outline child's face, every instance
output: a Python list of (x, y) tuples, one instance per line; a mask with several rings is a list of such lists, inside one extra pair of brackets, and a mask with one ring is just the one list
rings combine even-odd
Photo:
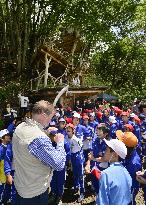
[(67, 129), (66, 129), (68, 137), (71, 138), (73, 135), (73, 129), (71, 127), (67, 127)]
[(94, 117), (92, 116), (89, 117), (89, 118), (91, 122), (94, 121)]
[(3, 141), (7, 144), (11, 141), (11, 137), (9, 135), (5, 135), (3, 138)]
[(84, 119), (84, 124), (87, 125), (88, 125), (88, 119)]
[(113, 154), (113, 151), (112, 153), (109, 147), (107, 147), (105, 152), (103, 158), (105, 162), (109, 162), (110, 161)]
[(75, 117), (74, 116), (73, 121), (74, 126), (78, 125), (80, 120), (81, 119)]
[(104, 139), (105, 135), (106, 134), (104, 134), (102, 129), (97, 128), (97, 132), (96, 130), (97, 135), (100, 139)]
[(61, 122), (60, 121), (59, 126), (61, 129), (65, 128), (65, 122)]

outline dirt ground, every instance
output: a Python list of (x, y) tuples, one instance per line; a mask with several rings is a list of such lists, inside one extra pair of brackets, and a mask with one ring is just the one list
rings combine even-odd
[[(78, 194), (74, 195), (72, 189), (70, 188), (74, 185), (72, 183), (73, 179), (72, 181), (72, 176), (71, 176), (69, 177), (68, 178), (68, 179), (66, 183), (66, 187), (64, 192), (63, 201), (63, 205), (81, 205), (79, 204), (86, 205), (95, 205), (95, 197), (94, 192), (91, 188), (90, 181), (89, 183), (90, 179), (89, 177), (85, 179), (86, 183), (85, 184), (85, 189), (86, 191), (85, 198), (82, 203), (78, 203), (77, 201), (78, 197)], [(143, 194), (143, 192), (141, 188), (136, 198), (136, 204), (139, 205), (144, 205)]]
[[(64, 195), (63, 200), (63, 205), (80, 205), (81, 203), (78, 203), (77, 200), (77, 196), (75, 196), (73, 197), (71, 193), (67, 193), (67, 191)], [(83, 202), (82, 203), (82, 205), (94, 205), (95, 203), (95, 196), (91, 193), (89, 194), (90, 193), (86, 194), (86, 196)], [(138, 195), (137, 194), (136, 203), (138, 205), (144, 205), (143, 194), (142, 196), (142, 191), (141, 189)]]

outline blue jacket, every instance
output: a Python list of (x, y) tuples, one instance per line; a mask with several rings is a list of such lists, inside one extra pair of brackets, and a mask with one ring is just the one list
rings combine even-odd
[(12, 137), (14, 132), (16, 128), (14, 124), (13, 123), (9, 124), (9, 126), (7, 127), (7, 131), (8, 130), (11, 137)]
[(126, 169), (123, 167), (121, 163), (117, 162), (113, 163), (108, 168), (103, 171), (101, 177), (99, 181), (99, 193), (97, 196), (97, 204), (100, 205), (128, 205), (131, 201), (131, 189), (132, 181), (130, 176)]
[(4, 160), (4, 170), (6, 175), (10, 174), (12, 170), (12, 162), (13, 156), (12, 147), (12, 143), (8, 144), (5, 157)]
[(0, 144), (0, 161), (3, 160), (4, 160), (6, 154), (7, 146), (8, 145)]
[(126, 123), (122, 121), (120, 121), (119, 127), (120, 131), (121, 129), (124, 133), (125, 129), (124, 125), (126, 124), (130, 124), (133, 125), (132, 121), (128, 120), (128, 122)]
[(75, 128), (75, 136), (83, 140), (84, 139), (86, 139), (86, 137), (90, 136), (90, 131), (84, 126), (80, 124), (78, 124)]
[(139, 183), (136, 179), (136, 172), (141, 170), (142, 166), (140, 157), (138, 156), (140, 155), (138, 155), (136, 150), (132, 150), (134, 151), (132, 152), (130, 158), (126, 158), (124, 161), (124, 165), (126, 169), (127, 169), (129, 173), (132, 178), (132, 188), (137, 188), (138, 190), (139, 186)]
[(89, 122), (89, 127), (90, 125), (93, 129), (94, 127), (94, 133), (95, 131), (95, 130), (99, 123), (96, 121), (92, 121), (94, 122)]
[(92, 144), (92, 148), (93, 156), (96, 158), (104, 154), (105, 151), (107, 146), (104, 140), (101, 139), (96, 136), (96, 138), (93, 142)]
[(116, 137), (116, 132), (118, 128), (117, 124), (116, 123), (112, 124), (109, 128), (110, 130), (109, 135), (111, 139), (115, 139)]

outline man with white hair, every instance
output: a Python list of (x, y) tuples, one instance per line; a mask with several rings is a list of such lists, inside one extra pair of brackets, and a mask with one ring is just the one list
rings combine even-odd
[(120, 158), (125, 159), (125, 158), (127, 154), (127, 149), (124, 143), (120, 141), (117, 139), (113, 139), (109, 141), (105, 139), (104, 138), (106, 145), (107, 143), (107, 148), (105, 153), (103, 157), (104, 161), (108, 162), (110, 163), (110, 167), (109, 167), (102, 172), (101, 177), (99, 181), (99, 192), (97, 196), (97, 205), (128, 205), (131, 201), (131, 192), (132, 180), (128, 172), (120, 162)]
[(18, 125), (14, 133), (12, 142), (13, 150), (14, 163), (15, 171), (14, 182), (17, 192), (17, 200), (16, 198), (17, 205), (48, 205), (48, 189), (50, 185), (50, 181), (52, 177), (52, 170), (60, 171), (64, 169), (66, 158), (64, 147), (64, 136), (61, 134), (55, 135), (54, 140), (57, 144), (56, 148), (52, 147), (52, 143), (45, 130), (45, 129), (50, 122), (54, 114), (54, 109), (53, 105), (46, 101), (43, 100), (36, 103), (33, 108), (32, 113), (32, 119), (26, 119), (26, 121)]

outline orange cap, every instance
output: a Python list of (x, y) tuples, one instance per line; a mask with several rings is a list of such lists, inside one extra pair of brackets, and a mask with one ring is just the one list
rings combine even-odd
[(136, 136), (131, 132), (126, 132), (122, 134), (124, 135), (119, 136), (121, 135), (117, 135), (117, 131), (116, 134), (117, 138), (121, 141), (128, 147), (134, 147), (138, 144), (138, 140)]
[(116, 133), (116, 135), (118, 139), (123, 137), (124, 136), (124, 132), (120, 131), (122, 130), (117, 130)]

